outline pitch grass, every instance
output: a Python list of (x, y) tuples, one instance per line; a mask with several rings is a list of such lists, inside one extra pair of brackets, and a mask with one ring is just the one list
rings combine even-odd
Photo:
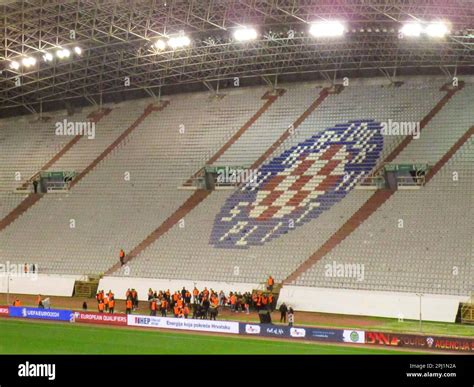
[(0, 354), (398, 354), (408, 354), (404, 352), (377, 348), (370, 348), (350, 346), (325, 345), (310, 343), (296, 343), (288, 341), (269, 340), (246, 338), (236, 338), (223, 336), (167, 332), (152, 330), (138, 330), (123, 328), (110, 328), (98, 326), (60, 323), (36, 322), (17, 320), (0, 320)]

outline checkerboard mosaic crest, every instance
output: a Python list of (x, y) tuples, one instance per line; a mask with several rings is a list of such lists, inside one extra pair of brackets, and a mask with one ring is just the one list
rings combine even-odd
[(285, 151), (261, 167), (258, 171), (255, 179), (240, 188), (228, 198), (215, 220), (211, 236), (210, 243), (216, 247), (227, 248), (246, 248), (266, 243), (301, 226), (315, 218), (345, 197), (358, 181), (369, 173), (375, 166), (383, 148), (383, 137), (381, 133), (381, 124), (370, 119), (349, 121), (324, 130)]

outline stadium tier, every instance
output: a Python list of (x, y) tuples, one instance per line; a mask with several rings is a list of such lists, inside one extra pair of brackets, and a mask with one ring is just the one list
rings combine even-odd
[[(160, 104), (151, 99), (104, 106), (100, 115), (89, 110), (69, 116), (58, 114), (38, 123), (24, 118), (1, 120), (0, 221), (10, 213), (12, 219), (0, 230), (0, 255), (9, 262), (35, 262), (43, 273), (78, 274), (107, 273), (119, 276), (257, 283), (271, 273), (278, 282), (304, 286), (462, 295), (472, 291), (474, 207), (472, 195), (474, 184), (472, 139), (462, 145), (425, 186), (410, 190), (400, 190), (386, 194), (357, 188), (362, 181), (389, 162), (436, 165), (474, 123), (471, 109), (474, 89), (470, 83), (452, 91), (443, 88), (442, 80), (415, 77), (395, 86), (383, 81), (353, 81), (350, 87), (329, 88), (308, 83), (284, 84), (273, 95), (262, 87), (224, 90), (220, 96), (198, 93), (167, 96)], [(256, 172), (256, 180), (237, 188), (210, 191), (198, 197), (188, 180), (206, 165), (246, 167)], [(14, 210), (32, 189), (28, 179), (39, 171), (75, 171), (77, 177), (67, 192), (44, 194), (16, 216)], [(54, 124), (63, 120), (95, 122), (95, 138), (81, 137), (55, 160), (55, 156), (70, 142), (72, 137), (55, 135)], [(328, 265), (335, 263), (352, 263), (364, 266), (364, 280), (327, 275)], [(382, 134), (382, 127), (388, 122), (418, 123), (421, 131), (419, 139), (399, 133)], [(345, 225), (369, 202), (373, 211), (361, 216), (356, 228), (348, 232)], [(135, 252), (125, 267), (117, 266), (119, 248)], [(308, 260), (342, 229), (341, 237), (317, 259)], [(16, 171), (22, 172), (20, 180), (14, 180)], [(459, 173), (459, 180), (453, 181), (452, 172)], [(163, 232), (155, 231), (168, 222)]]

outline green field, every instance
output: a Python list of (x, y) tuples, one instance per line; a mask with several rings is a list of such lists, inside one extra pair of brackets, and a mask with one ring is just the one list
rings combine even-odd
[(350, 346), (328, 345), (309, 343), (296, 343), (285, 341), (269, 340), (210, 335), (167, 332), (152, 330), (136, 330), (124, 328), (111, 328), (99, 326), (57, 323), (35, 322), (5, 319), (0, 321), (0, 354), (384, 354), (409, 353), (378, 348), (370, 348)]

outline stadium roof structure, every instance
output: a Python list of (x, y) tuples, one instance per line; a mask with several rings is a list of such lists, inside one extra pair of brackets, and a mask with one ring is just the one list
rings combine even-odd
[[(238, 76), (240, 85), (267, 83), (274, 86), (277, 81), (299, 79), (324, 79), (330, 81), (339, 77), (384, 75), (391, 79), (397, 75), (422, 74), (474, 74), (474, 0), (186, 0), (54, 0), (0, 1), (0, 116), (43, 111), (69, 105), (99, 104), (105, 102), (206, 88), (213, 90), (231, 85)], [(450, 33), (442, 39), (401, 37), (399, 32), (403, 23), (442, 21), (449, 23)], [(308, 33), (310, 23), (334, 20), (344, 22), (346, 34), (339, 38), (317, 38)], [(187, 35), (190, 45), (173, 50), (164, 44), (157, 49), (156, 41)], [(240, 42), (233, 37), (234, 30), (247, 26), (253, 27), (257, 32), (256, 40)], [(24, 58), (35, 58), (26, 66), (20, 66)], [(70, 51), (60, 59), (57, 52), (65, 49)], [(131, 84), (126, 85), (127, 76)]]

